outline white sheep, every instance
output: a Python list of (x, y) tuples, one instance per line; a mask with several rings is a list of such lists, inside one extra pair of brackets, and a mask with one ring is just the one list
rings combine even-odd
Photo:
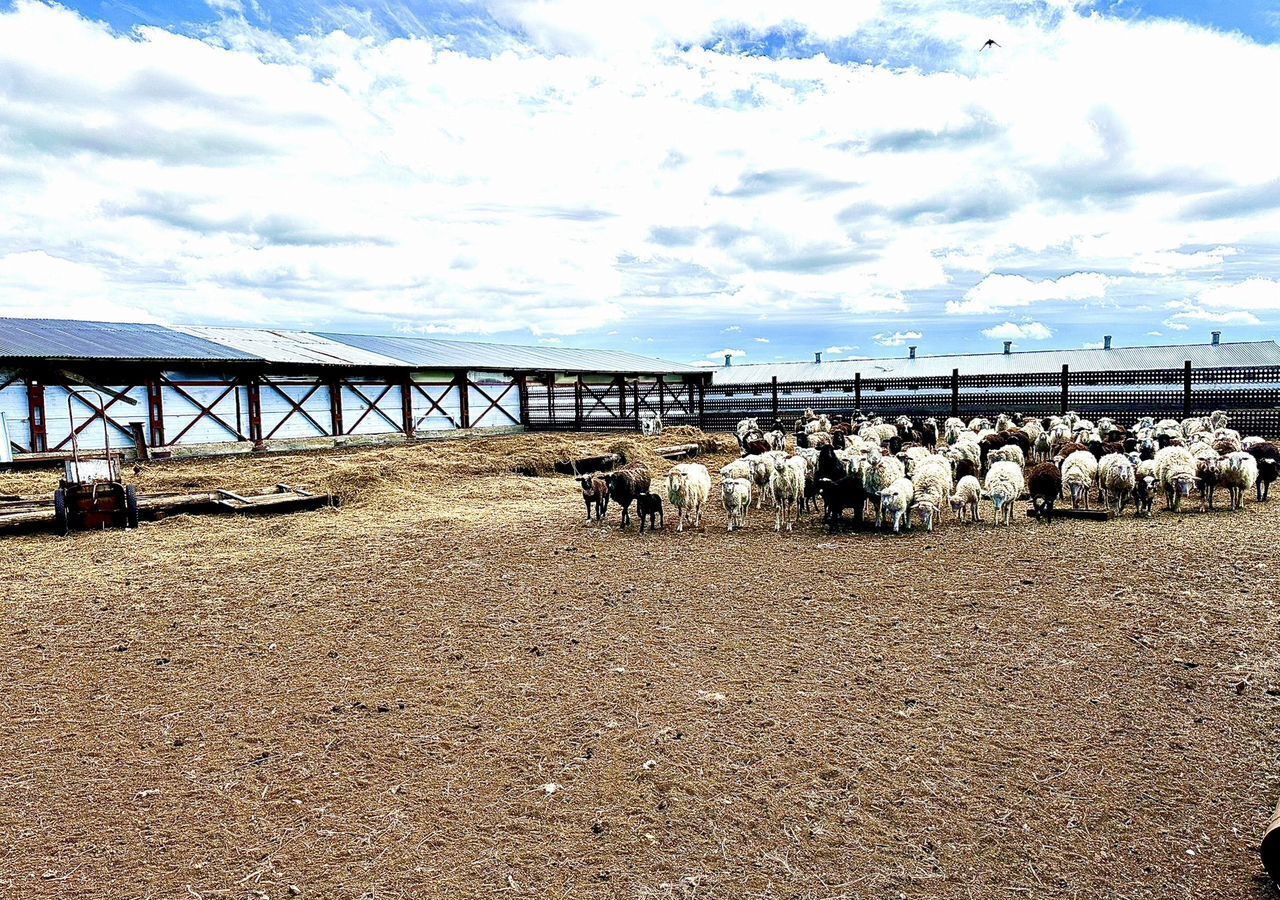
[(949, 463), (940, 456), (930, 455), (917, 463), (911, 478), (913, 486), (913, 508), (919, 512), (921, 523), (927, 531), (932, 532), (935, 517), (939, 515), (950, 494), (952, 486), (952, 473)]
[(786, 436), (784, 432), (780, 430), (773, 430), (765, 434), (765, 439), (773, 450), (785, 451), (786, 447)]
[(1231, 509), (1238, 510), (1243, 508), (1244, 493), (1253, 488), (1258, 478), (1258, 468), (1256, 458), (1248, 452), (1240, 451), (1231, 453), (1224, 457), (1219, 473), (1219, 485), (1227, 487), (1230, 493)]
[(1089, 509), (1089, 492), (1097, 483), (1097, 460), (1092, 453), (1086, 450), (1079, 450), (1070, 454), (1062, 461), (1061, 468), (1063, 486), (1071, 496), (1073, 509), (1078, 509), (1082, 500), (1085, 510)]
[(928, 458), (933, 455), (929, 449), (921, 446), (915, 446), (905, 449), (899, 458), (905, 457), (904, 468), (907, 477), (912, 477), (916, 466), (921, 460)]
[(972, 521), (976, 522), (980, 521), (979, 510), (979, 503), (981, 495), (981, 486), (977, 478), (972, 475), (965, 475), (958, 483), (955, 488), (955, 492), (950, 496), (949, 501), (958, 523), (964, 521), (966, 509), (968, 510)]
[(770, 490), (775, 506), (775, 531), (781, 531), (784, 520), (788, 531), (792, 530), (793, 520), (799, 516), (792, 513), (804, 496), (807, 464), (803, 458), (795, 456), (775, 461), (770, 482)]
[(888, 456), (872, 455), (863, 470), (863, 481), (865, 494), (872, 502), (876, 509), (878, 516), (881, 492), (889, 488), (894, 482), (905, 477), (905, 468), (896, 457)]
[(641, 413), (640, 419), (641, 431), (643, 435), (650, 436), (661, 434), (663, 427), (663, 422), (660, 414), (652, 411), (646, 411)]
[(984, 484), (985, 489), (992, 499), (995, 509), (995, 524), (1012, 525), (1016, 501), (1025, 489), (1025, 482), (1022, 468), (1011, 462), (1003, 461), (993, 465), (987, 474)]
[(997, 462), (1006, 461), (1015, 463), (1020, 468), (1025, 468), (1026, 462), (1024, 454), (1020, 446), (1015, 443), (1009, 443), (1004, 446), (988, 451), (987, 460), (989, 466)]
[(1182, 499), (1189, 496), (1196, 483), (1196, 461), (1187, 447), (1169, 446), (1157, 451), (1155, 458), (1156, 473), (1160, 486), (1166, 495), (1166, 509), (1179, 510)]
[(696, 463), (675, 464), (667, 474), (667, 485), (668, 499), (680, 511), (677, 532), (682, 531), (687, 518), (692, 519), (694, 527), (700, 527), (703, 507), (709, 498), (711, 483), (709, 472), (704, 465)]
[(892, 518), (894, 533), (898, 533), (905, 519), (906, 528), (910, 530), (910, 522), (907, 514), (914, 498), (913, 482), (902, 476), (879, 493), (879, 506), (877, 514), (877, 527), (882, 528), (886, 518)]
[(746, 528), (748, 513), (752, 497), (752, 482), (743, 478), (730, 478), (723, 481), (721, 487), (722, 502), (726, 512), (728, 521), (728, 531), (732, 531), (736, 528)]
[(957, 464), (962, 460), (970, 460), (977, 470), (981, 465), (981, 447), (975, 438), (962, 438), (946, 449), (946, 455), (951, 464), (954, 474)]
[(743, 479), (752, 480), (752, 465), (750, 461), (753, 457), (745, 457), (734, 460), (720, 469), (719, 474), (724, 479)]
[(1132, 461), (1126, 455), (1119, 453), (1111, 453), (1103, 456), (1098, 462), (1098, 478), (1103, 504), (1109, 508), (1114, 502), (1115, 514), (1120, 515), (1127, 500), (1131, 497), (1136, 486), (1136, 469)]

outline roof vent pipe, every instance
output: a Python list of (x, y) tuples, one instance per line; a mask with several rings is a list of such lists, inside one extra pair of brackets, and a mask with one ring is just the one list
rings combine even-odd
[(916, 359), (916, 353), (917, 347), (915, 346), (909, 346), (909, 359)]
[(729, 368), (732, 364), (732, 354), (725, 354), (725, 366)]
[(814, 355), (814, 363), (822, 363), (822, 351), (816, 351)]
[(1216, 330), (1211, 332), (1212, 341), (1211, 342), (1213, 346), (1217, 346), (1220, 344), (1221, 332)]
[(1110, 350), (1112, 342), (1112, 335), (1104, 335), (1103, 350)]
[(1007, 355), (1011, 353), (1012, 342), (1013, 341), (1009, 340), (1004, 341), (1004, 346), (1003, 353)]

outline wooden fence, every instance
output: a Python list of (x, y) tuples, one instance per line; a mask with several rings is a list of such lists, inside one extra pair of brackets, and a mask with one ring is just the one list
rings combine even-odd
[(1072, 371), (1065, 364), (1060, 372), (966, 375), (956, 369), (948, 376), (913, 378), (863, 378), (859, 372), (852, 380), (789, 383), (777, 381), (735, 384), (650, 384), (620, 380), (605, 386), (578, 383), (530, 386), (526, 423), (533, 430), (636, 430), (644, 413), (658, 413), (667, 425), (689, 424), (713, 431), (732, 430), (737, 421), (748, 416), (791, 422), (807, 408), (840, 415), (993, 416), (1001, 412), (1053, 415), (1072, 409), (1091, 419), (1105, 414), (1125, 423), (1145, 415), (1180, 418), (1225, 408), (1240, 431), (1280, 437), (1280, 367), (1193, 368), (1188, 360), (1182, 368), (1120, 371)]

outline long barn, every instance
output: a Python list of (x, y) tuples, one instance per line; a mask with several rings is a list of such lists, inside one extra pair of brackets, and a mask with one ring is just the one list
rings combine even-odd
[(261, 446), (267, 442), (401, 434), (407, 436), (431, 431), (528, 425), (532, 418), (566, 418), (576, 421), (604, 415), (630, 425), (637, 411), (627, 401), (642, 394), (678, 399), (683, 405), (709, 374), (705, 370), (624, 352), (454, 341), (407, 335), (389, 336), (241, 328), (131, 324), (65, 320), (0, 318), (0, 407), (11, 448), (18, 455), (69, 453), (74, 432), (81, 447), (102, 447), (104, 416), (98, 412), (98, 395), (105, 410), (106, 439), (112, 446), (149, 455), (240, 442)]

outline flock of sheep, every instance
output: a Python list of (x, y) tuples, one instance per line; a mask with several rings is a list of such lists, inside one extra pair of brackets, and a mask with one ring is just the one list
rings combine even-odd
[[(1028, 494), (1034, 515), (1051, 523), (1056, 504), (1068, 497), (1073, 509), (1089, 509), (1092, 495), (1117, 516), (1131, 503), (1138, 516), (1152, 516), (1156, 496), (1163, 494), (1166, 508), (1176, 510), (1195, 491), (1203, 509), (1212, 509), (1218, 490), (1226, 490), (1230, 509), (1240, 509), (1250, 489), (1263, 501), (1280, 468), (1280, 446), (1230, 429), (1226, 412), (1183, 420), (1142, 418), (1128, 429), (1105, 417), (1092, 422), (1072, 413), (1045, 418), (950, 419), (884, 419), (819, 415), (809, 410), (789, 432), (777, 421), (766, 431), (754, 417), (740, 421), (735, 431), (743, 456), (720, 469), (719, 492), (730, 530), (745, 527), (751, 506), (773, 505), (775, 530), (791, 530), (802, 512), (813, 511), (820, 500), (824, 520), (833, 531), (843, 525), (846, 510), (859, 527), (869, 508), (877, 528), (910, 529), (913, 516), (930, 532), (949, 506), (957, 522), (979, 521), (979, 501), (991, 500), (996, 524), (1011, 524), (1017, 502)], [(652, 476), (646, 465), (634, 462), (612, 472), (579, 477), (589, 520), (603, 521), (611, 500), (621, 506), (623, 528), (630, 523), (629, 505), (635, 501), (641, 529), (664, 527), (662, 496), (650, 491)], [(666, 499), (678, 512), (677, 532), (689, 523), (698, 528), (713, 491), (711, 473), (700, 463), (681, 463), (666, 473)]]

